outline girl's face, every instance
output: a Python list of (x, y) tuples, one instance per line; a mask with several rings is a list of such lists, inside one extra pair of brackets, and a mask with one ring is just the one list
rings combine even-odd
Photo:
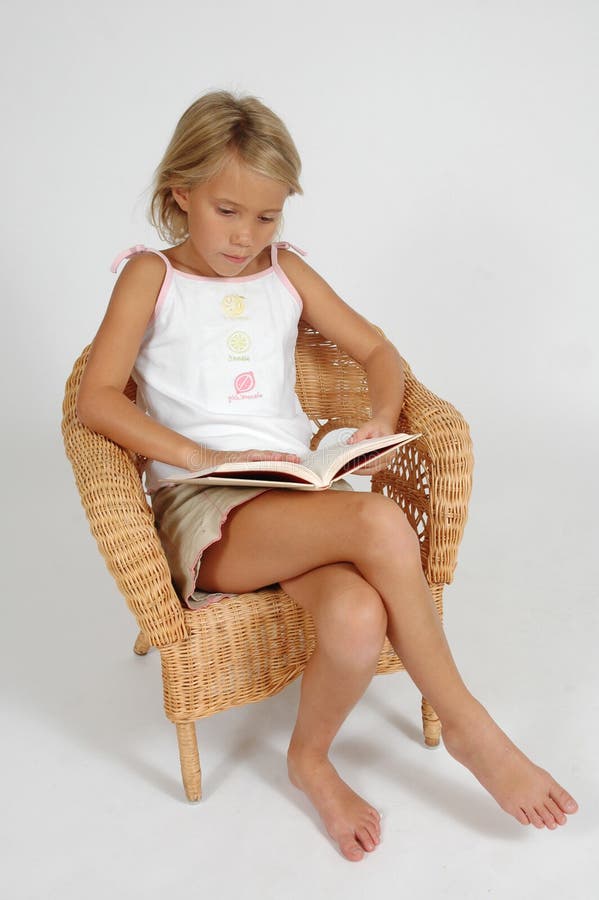
[(279, 224), (284, 204), (289, 192), (288, 185), (254, 172), (233, 156), (220, 173), (208, 181), (189, 189), (172, 188), (172, 193), (180, 208), (187, 213), (189, 237), (179, 247), (181, 262), (205, 275), (235, 276), (243, 272), (248, 275), (259, 270), (259, 263), (253, 262), (272, 241)]

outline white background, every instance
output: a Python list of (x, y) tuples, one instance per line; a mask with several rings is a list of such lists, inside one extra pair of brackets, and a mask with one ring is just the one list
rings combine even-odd
[[(129, 2), (36, 2), (4, 13), (2, 173), (4, 458), (4, 690), (9, 741), (2, 744), (6, 788), (2, 846), (10, 898), (122, 895), (149, 898), (211, 889), (221, 896), (363, 896), (390, 886), (414, 897), (587, 897), (597, 825), (594, 739), (598, 738), (596, 568), (599, 233), (599, 9), (592, 0), (474, 2), (275, 3)], [(375, 679), (334, 743), (332, 756), (344, 779), (386, 812), (384, 843), (358, 866), (342, 859), (303, 797), (286, 780), (284, 756), (299, 694), (299, 681), (261, 705), (223, 713), (198, 725), (206, 792), (199, 806), (184, 803), (173, 726), (162, 716), (158, 654), (133, 659), (135, 627), (89, 533), (60, 437), (61, 397), (74, 360), (96, 332), (115, 280), (108, 267), (119, 251), (136, 243), (163, 246), (144, 217), (152, 175), (181, 113), (200, 93), (221, 88), (257, 95), (284, 119), (302, 155), (304, 196), (288, 201), (283, 237), (308, 250), (308, 260), (349, 304), (383, 328), (424, 384), (459, 408), (470, 424), (476, 459), (473, 497), (454, 584), (446, 590), (446, 630), (465, 679), (512, 737), (578, 797), (582, 811), (557, 833), (521, 828), (442, 750), (427, 755), (419, 744), (418, 697), (406, 674)]]

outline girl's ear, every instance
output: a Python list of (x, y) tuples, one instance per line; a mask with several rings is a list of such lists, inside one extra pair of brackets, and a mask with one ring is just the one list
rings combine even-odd
[(172, 195), (178, 205), (182, 211), (186, 212), (188, 211), (189, 191), (190, 190), (178, 187), (172, 187), (171, 190)]

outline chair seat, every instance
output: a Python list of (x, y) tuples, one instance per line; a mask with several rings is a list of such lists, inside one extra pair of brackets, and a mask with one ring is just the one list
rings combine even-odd
[[(279, 692), (302, 673), (315, 645), (316, 635), (312, 616), (279, 587), (269, 586), (256, 592), (239, 594), (198, 610), (182, 609), (189, 638), (179, 644), (161, 650), (165, 714), (174, 723), (190, 722), (236, 706), (259, 701)], [(375, 674), (391, 673), (404, 669), (403, 664), (386, 637)], [(442, 586), (435, 586), (434, 594), (438, 612), (442, 616)], [(240, 633), (246, 636), (242, 646), (239, 641)]]

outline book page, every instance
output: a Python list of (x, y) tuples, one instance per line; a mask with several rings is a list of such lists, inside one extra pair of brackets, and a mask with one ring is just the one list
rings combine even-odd
[(359, 468), (358, 458), (364, 456), (361, 464), (365, 465), (371, 459), (384, 455), (384, 451), (397, 447), (420, 436), (398, 433), (381, 437), (368, 438), (353, 444), (348, 444), (348, 438), (359, 429), (353, 428), (340, 428), (335, 430), (324, 436), (317, 450), (310, 453), (302, 458), (302, 463), (312, 469), (325, 483), (329, 483), (338, 474), (350, 472), (352, 468)]
[[(319, 477), (324, 479), (325, 474), (331, 463), (335, 464), (337, 460), (341, 458), (348, 448), (347, 439), (358, 430), (355, 428), (340, 428), (330, 432), (322, 438), (317, 449), (309, 452), (300, 457), (302, 464), (316, 473)], [(357, 445), (348, 445), (352, 448)]]
[(285, 482), (291, 486), (303, 484), (323, 488), (329, 485), (334, 477), (355, 469), (390, 450), (416, 438), (421, 435), (394, 434), (382, 437), (365, 439), (354, 444), (347, 444), (348, 438), (358, 429), (342, 428), (330, 432), (322, 439), (318, 448), (303, 455), (299, 464), (285, 460), (266, 460), (222, 463), (215, 467), (187, 473), (183, 476), (158, 480), (163, 483), (178, 483), (196, 479), (204, 483), (227, 483), (227, 476), (231, 483), (266, 483)]

